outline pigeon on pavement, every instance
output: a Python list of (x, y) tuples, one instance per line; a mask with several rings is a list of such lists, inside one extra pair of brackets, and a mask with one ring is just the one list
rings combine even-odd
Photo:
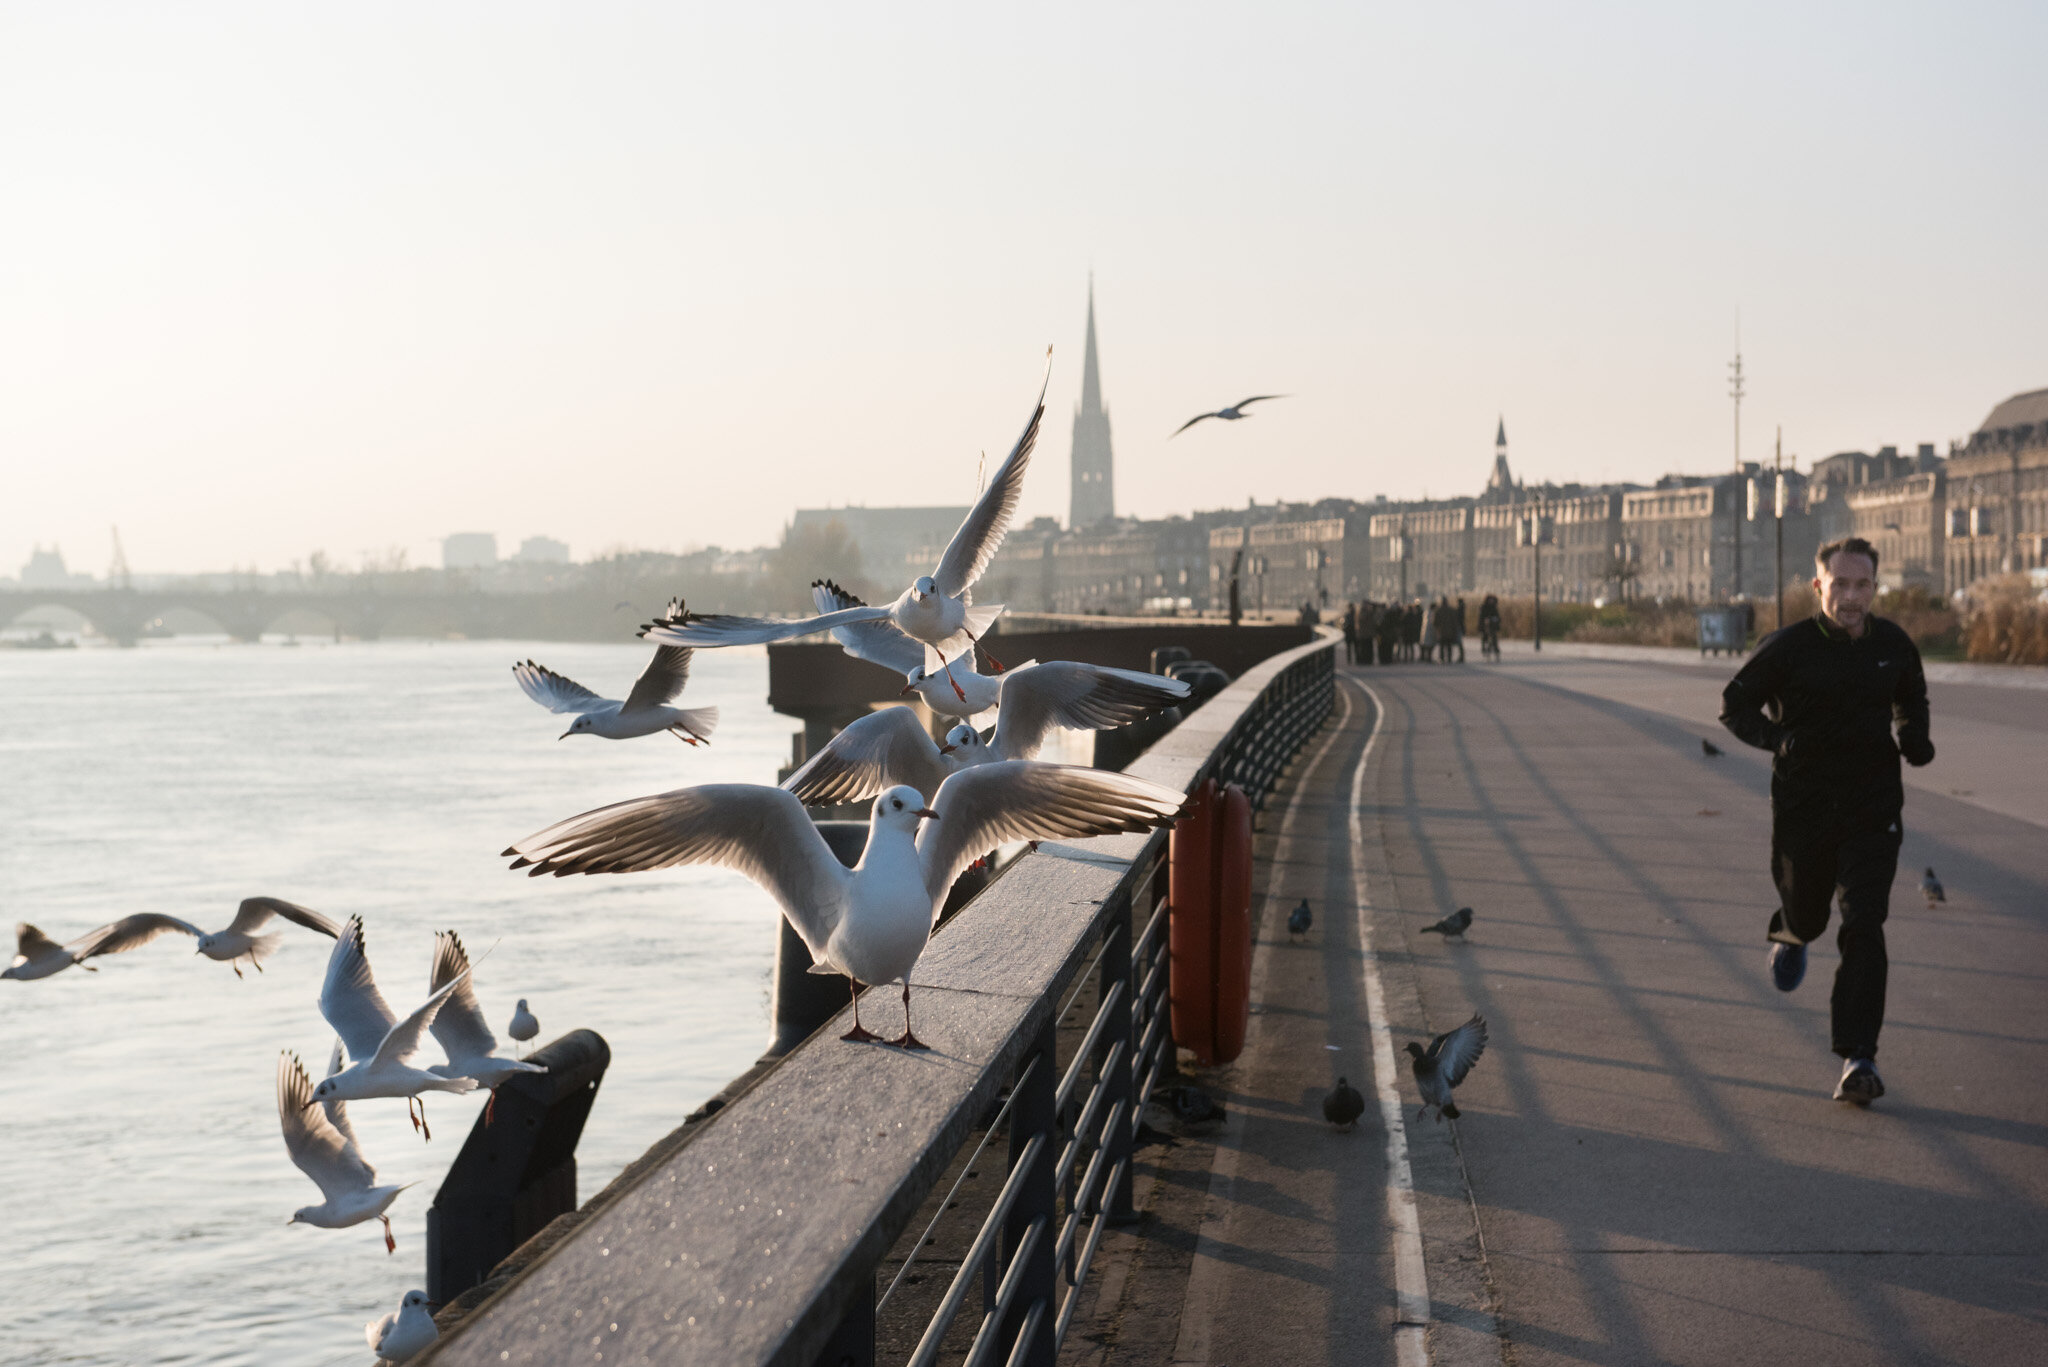
[(1722, 749), (1703, 737), (1700, 745), (1705, 756), (1711, 758), (1723, 755)]
[(1154, 1098), (1163, 1102), (1182, 1124), (1197, 1124), (1225, 1120), (1227, 1112), (1210, 1094), (1200, 1087), (1188, 1083), (1161, 1089), (1154, 1093)]
[(1326, 1096), (1322, 1104), (1323, 1113), (1327, 1121), (1341, 1129), (1354, 1127), (1365, 1108), (1364, 1099), (1360, 1092), (1349, 1085), (1346, 1078), (1340, 1076), (1334, 1090)]
[(1929, 907), (1945, 902), (1945, 891), (1931, 866), (1926, 868), (1921, 885), (1921, 889)]
[(1412, 1040), (1404, 1046), (1413, 1059), (1412, 1070), (1424, 1104), (1418, 1113), (1418, 1122), (1433, 1104), (1438, 1108), (1437, 1121), (1459, 1118), (1460, 1113), (1453, 1100), (1452, 1090), (1460, 1084), (1483, 1052), (1487, 1039), (1487, 1027), (1483, 1017), (1476, 1015), (1454, 1030), (1436, 1036), (1426, 1048)]
[(1435, 933), (1448, 937), (1455, 936), (1462, 937), (1473, 921), (1473, 910), (1469, 907), (1465, 907), (1429, 926), (1424, 927), (1421, 933)]
[(1308, 899), (1304, 897), (1301, 902), (1290, 914), (1287, 924), (1287, 928), (1291, 936), (1301, 936), (1309, 931), (1313, 923), (1313, 916)]

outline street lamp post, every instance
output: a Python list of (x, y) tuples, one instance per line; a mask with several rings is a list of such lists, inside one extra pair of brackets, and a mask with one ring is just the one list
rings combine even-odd
[(1541, 546), (1544, 540), (1543, 507), (1540, 497), (1531, 505), (1532, 511), (1517, 522), (1518, 539), (1526, 538), (1533, 551), (1533, 572), (1534, 590), (1532, 616), (1533, 649), (1539, 654), (1541, 649)]
[(1773, 495), (1775, 547), (1775, 575), (1774, 582), (1776, 594), (1775, 629), (1783, 629), (1783, 520), (1787, 505), (1788, 490), (1783, 469), (1782, 442), (1782, 426), (1777, 429), (1774, 454), (1774, 469), (1775, 473)]

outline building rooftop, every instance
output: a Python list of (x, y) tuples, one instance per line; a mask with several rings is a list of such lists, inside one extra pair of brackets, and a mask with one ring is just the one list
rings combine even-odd
[(1980, 432), (1992, 432), (1997, 430), (2031, 424), (2035, 425), (2048, 424), (2048, 387), (2015, 395), (2003, 401), (1992, 410), (1978, 430)]

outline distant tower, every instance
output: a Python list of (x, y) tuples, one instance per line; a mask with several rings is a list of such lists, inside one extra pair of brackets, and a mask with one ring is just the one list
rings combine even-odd
[(1101, 401), (1091, 272), (1081, 399), (1075, 414), (1072, 437), (1070, 527), (1079, 529), (1114, 516), (1113, 461), (1109, 420)]
[(1517, 488), (1509, 467), (1503, 417), (1497, 428), (1494, 466), (1488, 480), (1485, 493), (1488, 501), (1512, 501)]

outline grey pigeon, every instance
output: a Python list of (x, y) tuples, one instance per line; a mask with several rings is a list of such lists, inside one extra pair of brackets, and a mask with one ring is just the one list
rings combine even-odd
[(1304, 898), (1299, 905), (1290, 914), (1287, 925), (1290, 935), (1297, 936), (1306, 934), (1312, 926), (1313, 918), (1308, 899)]
[(1359, 1091), (1349, 1085), (1347, 1079), (1339, 1077), (1335, 1089), (1323, 1100), (1322, 1107), (1326, 1120), (1341, 1129), (1353, 1128), (1365, 1109), (1365, 1101)]
[(1227, 1112), (1203, 1088), (1193, 1085), (1183, 1084), (1161, 1089), (1154, 1094), (1155, 1098), (1164, 1102), (1182, 1124), (1197, 1124), (1226, 1119)]
[(1945, 902), (1945, 891), (1931, 866), (1926, 868), (1921, 885), (1921, 889), (1929, 907)]
[(1487, 1039), (1487, 1026), (1482, 1016), (1476, 1015), (1454, 1030), (1436, 1036), (1427, 1047), (1411, 1041), (1404, 1047), (1413, 1058), (1412, 1069), (1424, 1104), (1418, 1113), (1418, 1121), (1426, 1115), (1431, 1104), (1438, 1108), (1437, 1120), (1460, 1118), (1451, 1093), (1463, 1080), (1483, 1052)]
[(1723, 751), (1709, 740), (1701, 738), (1701, 747), (1705, 756), (1710, 758), (1722, 756)]
[(1424, 927), (1422, 933), (1436, 933), (1447, 937), (1456, 936), (1462, 937), (1473, 921), (1473, 910), (1469, 907), (1465, 907), (1429, 926)]

